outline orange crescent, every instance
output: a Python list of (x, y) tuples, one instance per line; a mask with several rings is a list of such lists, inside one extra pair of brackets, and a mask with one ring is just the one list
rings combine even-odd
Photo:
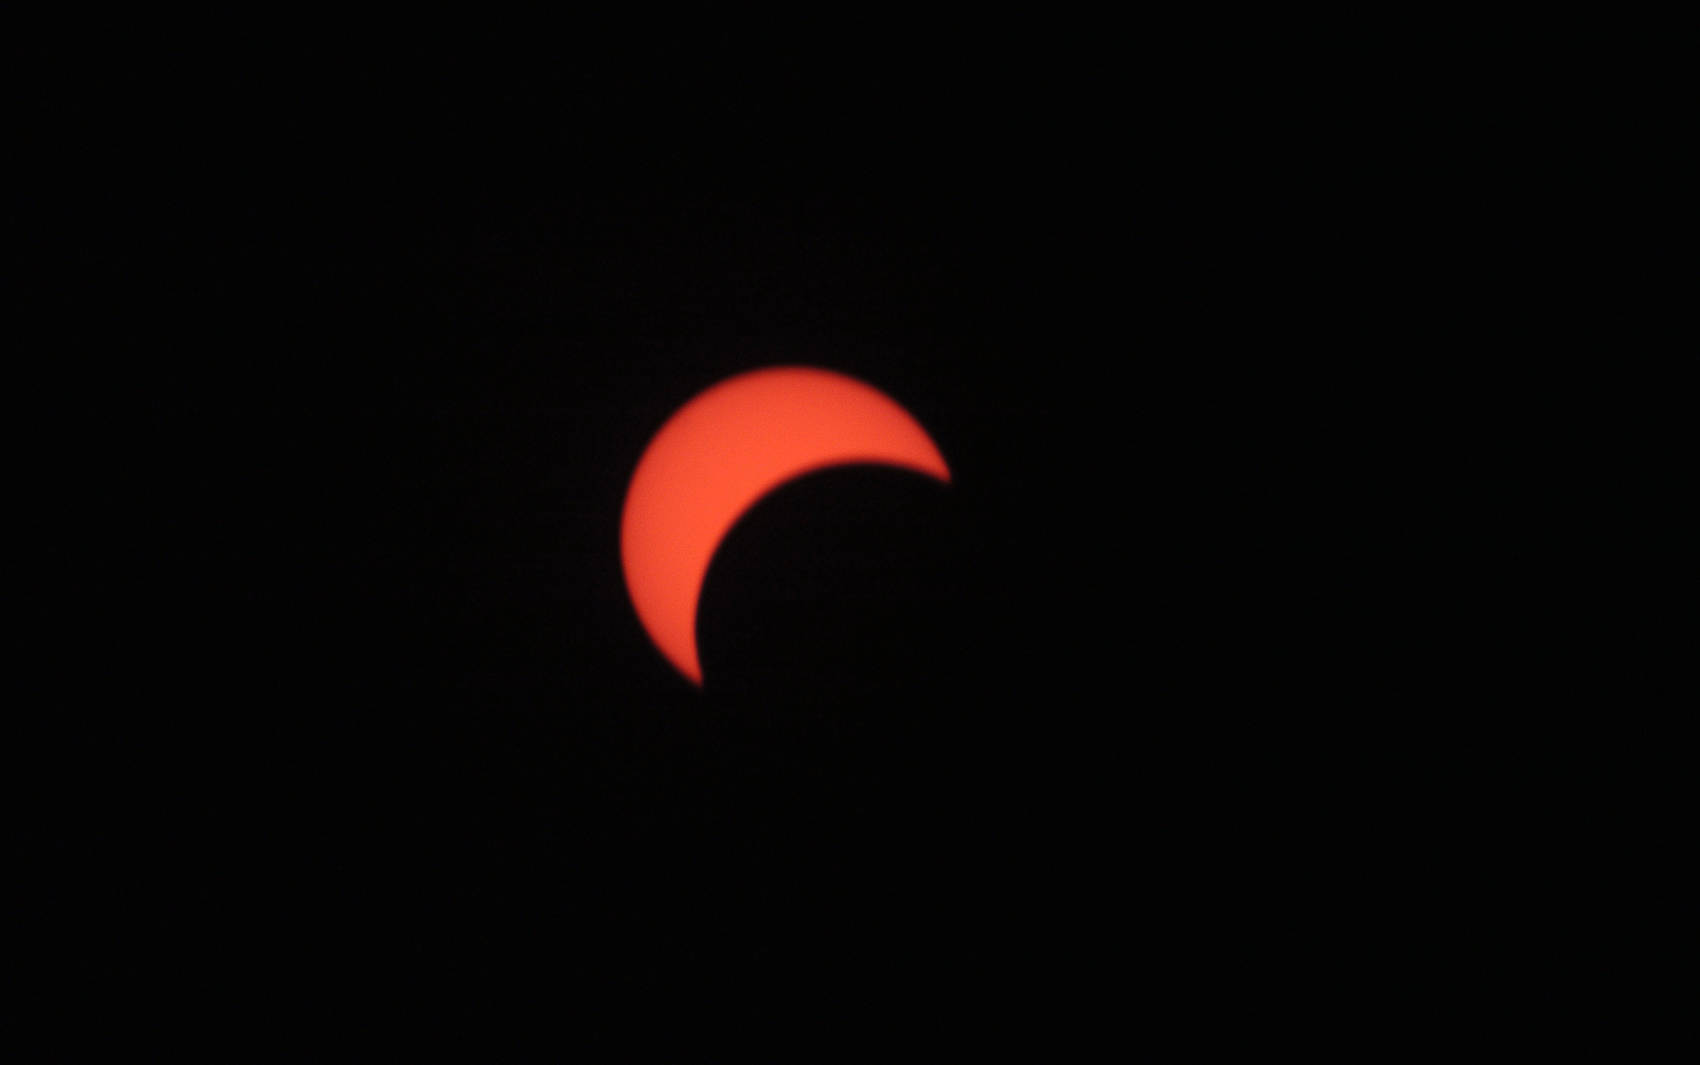
[(949, 484), (951, 472), (930, 436), (906, 410), (874, 387), (842, 374), (810, 367), (773, 367), (747, 372), (713, 385), (686, 403), (658, 431), (639, 460), (626, 495), (622, 517), (621, 552), (627, 588), (640, 621), (661, 653), (699, 688), (703, 681), (696, 640), (695, 619), (704, 577), (723, 537), (756, 502), (780, 485), (816, 470), (846, 464), (881, 464), (913, 470)]

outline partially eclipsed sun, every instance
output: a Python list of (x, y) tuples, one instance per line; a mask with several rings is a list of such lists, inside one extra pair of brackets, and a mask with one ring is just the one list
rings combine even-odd
[(687, 402), (662, 426), (641, 456), (629, 486), (622, 517), (621, 553), (627, 587), (641, 623), (662, 654), (696, 686), (703, 682), (696, 641), (695, 618), (703, 581), (720, 542), (742, 515), (771, 490), (802, 475), (828, 467), (850, 464), (880, 464), (913, 470), (949, 484), (950, 470), (929, 435), (907, 411), (880, 391), (849, 376), (809, 367), (776, 367), (747, 372), (714, 385)]

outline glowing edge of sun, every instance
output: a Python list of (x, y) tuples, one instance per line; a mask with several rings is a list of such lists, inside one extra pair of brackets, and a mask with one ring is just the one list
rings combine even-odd
[(936, 445), (912, 415), (879, 389), (846, 375), (813, 367), (781, 366), (746, 372), (713, 385), (683, 405), (657, 432), (638, 461), (628, 489), (621, 520), (621, 558), (628, 591), (642, 625), (663, 656), (696, 686), (703, 686), (695, 626), (703, 579), (722, 540), (739, 519), (777, 487), (808, 474), (841, 465), (874, 464), (905, 468), (950, 484), (951, 473)]

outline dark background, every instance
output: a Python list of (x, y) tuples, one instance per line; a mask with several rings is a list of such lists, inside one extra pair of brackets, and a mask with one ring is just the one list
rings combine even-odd
[[(8, 909), (23, 935), (6, 990), (20, 1062), (124, 1044), (126, 1060), (551, 1059), (611, 1043), (614, 1057), (711, 1059), (757, 1043), (819, 1061), (1003, 1046), (1067, 1060), (1314, 1047), (1368, 1061), (1497, 1054), (1550, 1040), (1580, 955), (1566, 838), (1610, 764), (1583, 778), (1545, 741), (1569, 719), (1532, 698), (1513, 664), (1546, 654), (1508, 620), (1563, 562), (1526, 512), (1545, 408), (1503, 403), (1511, 371), (1489, 356), (1533, 287), (1523, 240), (1543, 192), (1509, 182), (1514, 105), (1454, 98), (1402, 37), (1330, 52), (1327, 34), (1105, 27), (1000, 23), (968, 35), (864, 37), (824, 20), (784, 48), (738, 26), (656, 28), (629, 40), (553, 24), (224, 28), (159, 19), (45, 36), (15, 58), (29, 118), (16, 150), (33, 185), (15, 216), (7, 412), (10, 644)], [(894, 396), (930, 430), (956, 473), (949, 489), (892, 469), (834, 469), (782, 488), (735, 528), (713, 563), (698, 620), (708, 687), (694, 691), (651, 649), (624, 596), (616, 540), (624, 486), (647, 439), (684, 400), (731, 373), (784, 362), (854, 374)]]

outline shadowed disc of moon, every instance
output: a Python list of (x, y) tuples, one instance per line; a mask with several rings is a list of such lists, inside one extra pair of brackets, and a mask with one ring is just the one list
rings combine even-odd
[[(857, 728), (873, 725), (889, 701), (908, 706), (954, 676), (978, 620), (963, 614), (962, 552), (968, 538), (958, 526), (959, 507), (935, 480), (889, 466), (855, 465), (826, 470), (788, 483), (768, 495), (730, 530), (718, 549), (706, 577), (698, 609), (699, 655), (712, 689), (744, 706), (772, 706), (787, 718), (805, 707), (830, 717), (843, 707)], [(938, 718), (936, 705), (926, 715)]]
[(949, 483), (950, 471), (932, 439), (912, 416), (883, 392), (846, 375), (809, 367), (774, 367), (747, 372), (712, 386), (688, 402), (663, 425), (641, 456), (626, 495), (621, 532), (622, 563), (629, 593), (643, 627), (665, 657), (696, 686), (703, 682), (696, 635), (696, 614), (708, 566), (726, 534), (751, 507), (777, 487), (816, 470), (867, 463), (907, 469)]

